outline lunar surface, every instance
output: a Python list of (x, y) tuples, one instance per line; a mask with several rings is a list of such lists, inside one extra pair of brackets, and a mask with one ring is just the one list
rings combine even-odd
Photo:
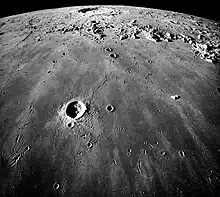
[(181, 13), (145, 8), (118, 6), (100, 6), (71, 7), (38, 11), (0, 18), (0, 197), (28, 197), (32, 196), (47, 197), (103, 197), (139, 197), (170, 196), (168, 197), (219, 196), (220, 174), (220, 85), (219, 81), (220, 69), (220, 22)]

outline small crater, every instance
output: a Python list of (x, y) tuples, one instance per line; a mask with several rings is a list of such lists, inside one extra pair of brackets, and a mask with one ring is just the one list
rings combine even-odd
[(128, 149), (127, 151), (127, 155), (130, 156), (131, 156), (131, 149)]
[(66, 125), (70, 128), (72, 127), (72, 122), (70, 122)]
[(85, 139), (87, 135), (86, 134), (82, 134), (82, 135), (79, 136)]
[(31, 149), (30, 146), (26, 146), (28, 147), (25, 147), (24, 152), (29, 151)]
[(109, 56), (113, 58), (117, 58), (119, 56), (115, 53), (111, 53)]
[(160, 151), (161, 156), (165, 156), (166, 154), (167, 153), (163, 150)]
[(48, 74), (51, 73), (51, 69), (50, 71), (49, 69)]
[(172, 99), (177, 100), (181, 98), (179, 95), (178, 95), (171, 96)]
[(106, 109), (108, 112), (113, 112), (115, 109), (116, 108), (112, 105), (108, 105), (107, 104)]
[(82, 155), (83, 154), (82, 151), (78, 151), (77, 153), (78, 155)]
[(81, 117), (82, 117), (86, 110), (87, 109), (85, 105), (80, 101), (74, 101), (70, 103), (69, 103), (66, 109), (66, 115), (70, 117), (70, 118), (77, 119)]
[(88, 142), (87, 144), (88, 148), (92, 148), (93, 146), (92, 142)]
[(106, 50), (104, 51), (108, 52), (112, 52), (114, 50), (112, 48), (108, 47), (104, 49)]
[(180, 150), (178, 153), (181, 157), (185, 157), (185, 155), (184, 151)]
[(59, 185), (56, 181), (56, 183), (54, 183), (53, 188), (55, 190), (59, 189)]

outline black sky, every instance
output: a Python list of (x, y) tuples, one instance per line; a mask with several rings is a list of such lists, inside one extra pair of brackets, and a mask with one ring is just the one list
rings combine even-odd
[(139, 1), (141, 0), (123, 1), (108, 1), (104, 0), (99, 2), (97, 1), (87, 1), (77, 0), (79, 1), (74, 0), (70, 1), (62, 0), (58, 0), (50, 1), (44, 0), (21, 1), (23, 0), (17, 1), (6, 1), (0, 6), (0, 18), (17, 14), (34, 11), (40, 10), (57, 8), (74, 6), (93, 5), (123, 5), (153, 8), (158, 9), (167, 10), (184, 13), (202, 17), (214, 20), (220, 21), (220, 11), (219, 7), (217, 3), (219, 1), (208, 0), (210, 1), (186, 0), (179, 0), (175, 1), (163, 0), (164, 1), (158, 0), (145, 0)]

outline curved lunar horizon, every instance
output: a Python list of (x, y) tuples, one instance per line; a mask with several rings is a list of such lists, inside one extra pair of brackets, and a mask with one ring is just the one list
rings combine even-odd
[(176, 12), (139, 7), (94, 5), (94, 6), (69, 7), (43, 10), (0, 18), (0, 196), (6, 197), (47, 196), (65, 197), (73, 196), (86, 197), (101, 196), (130, 197), (163, 196), (175, 197), (202, 196), (219, 196), (220, 172), (220, 80), (220, 22)]

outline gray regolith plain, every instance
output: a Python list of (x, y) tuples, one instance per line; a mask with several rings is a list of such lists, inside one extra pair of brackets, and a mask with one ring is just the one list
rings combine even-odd
[(44, 10), (0, 18), (0, 197), (7, 197), (117, 197), (166, 197), (220, 196), (220, 77), (220, 22), (196, 16), (164, 10), (124, 6), (99, 6), (70, 7)]

